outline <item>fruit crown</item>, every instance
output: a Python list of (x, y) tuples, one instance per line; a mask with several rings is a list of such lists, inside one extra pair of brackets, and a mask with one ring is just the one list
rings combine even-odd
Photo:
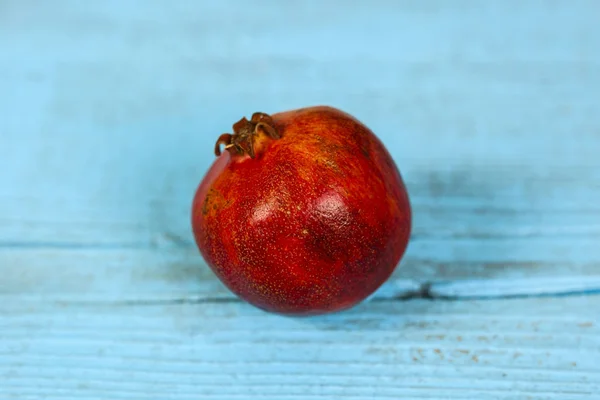
[(252, 115), (251, 120), (248, 120), (244, 117), (233, 125), (233, 134), (227, 133), (220, 135), (215, 144), (215, 156), (221, 156), (221, 145), (225, 145), (225, 149), (241, 155), (248, 154), (251, 158), (255, 158), (255, 138), (260, 132), (264, 132), (267, 136), (273, 139), (281, 138), (278, 132), (273, 126), (273, 121), (270, 115), (261, 112), (257, 112)]

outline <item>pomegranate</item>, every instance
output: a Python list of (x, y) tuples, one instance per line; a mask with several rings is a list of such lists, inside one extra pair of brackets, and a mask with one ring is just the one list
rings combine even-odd
[(215, 150), (217, 158), (198, 187), (192, 206), (192, 226), (196, 242), (203, 257), (220, 280), (236, 295), (262, 310), (289, 315), (313, 315), (338, 311), (352, 307), (370, 295), (388, 279), (400, 261), (407, 247), (411, 226), (411, 211), (407, 191), (394, 161), (382, 143), (366, 126), (350, 115), (332, 107), (318, 106), (272, 114), (255, 113), (250, 120), (243, 118), (233, 125), (233, 134), (223, 134), (217, 140)]

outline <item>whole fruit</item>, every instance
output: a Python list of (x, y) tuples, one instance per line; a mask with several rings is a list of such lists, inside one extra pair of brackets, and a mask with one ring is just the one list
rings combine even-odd
[(377, 137), (363, 124), (351, 116), (335, 108), (319, 106), (273, 114), (255, 113), (250, 120), (243, 118), (233, 126), (233, 134), (223, 134), (217, 140), (215, 152), (218, 157), (199, 186), (192, 205), (192, 225), (197, 245), (206, 262), (222, 282), (239, 297), (264, 310), (283, 314), (306, 315), (334, 312), (351, 307), (369, 296), (389, 278), (406, 250), (411, 228), (411, 213), (408, 195), (400, 174), (391, 156)]

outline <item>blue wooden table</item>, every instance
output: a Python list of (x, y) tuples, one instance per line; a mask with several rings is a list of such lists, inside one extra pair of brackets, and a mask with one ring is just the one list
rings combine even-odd
[[(596, 1), (298, 1), (57, 1), (5, 0), (0, 2), (0, 399), (272, 399), (600, 399), (600, 4)], [(217, 136), (254, 111), (274, 112), (316, 104), (334, 105), (354, 115), (374, 130), (389, 148), (407, 181), (414, 209), (414, 231), (407, 254), (392, 279), (367, 302), (347, 312), (329, 316), (297, 319), (267, 314), (235, 299), (208, 270), (194, 245), (189, 226), (189, 208), (196, 186), (213, 159), (212, 147)]]

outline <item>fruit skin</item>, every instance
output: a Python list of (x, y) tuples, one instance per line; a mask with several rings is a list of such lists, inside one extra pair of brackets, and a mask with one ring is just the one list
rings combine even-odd
[(349, 308), (368, 297), (389, 278), (405, 252), (411, 231), (411, 212), (408, 194), (394, 161), (383, 145), (368, 128), (350, 115), (332, 107), (318, 106), (272, 114), (269, 123), (280, 138), (257, 133), (253, 158), (231, 144), (215, 161), (198, 188), (192, 204), (192, 226), (196, 242), (203, 257), (220, 280), (236, 295), (262, 310), (289, 315), (312, 315), (334, 312)]

